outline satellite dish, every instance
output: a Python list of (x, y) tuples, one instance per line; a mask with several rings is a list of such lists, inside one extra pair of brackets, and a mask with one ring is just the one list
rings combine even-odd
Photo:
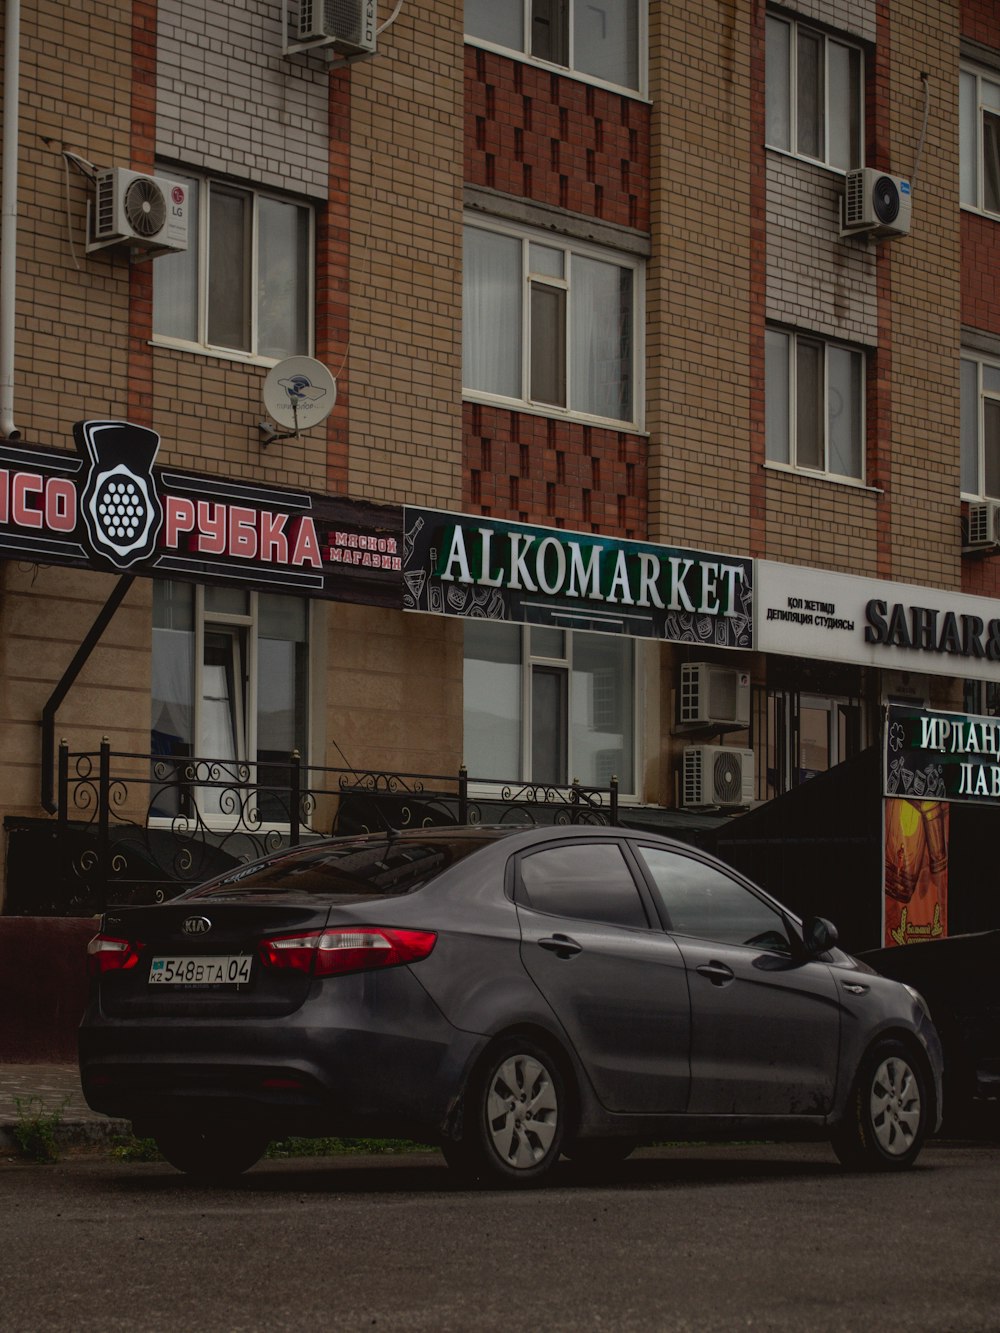
[(263, 400), (265, 409), (271, 418), (288, 431), (297, 434), (322, 422), (332, 410), (336, 401), (336, 381), (327, 367), (313, 358), (298, 356), (282, 360), (268, 372), (263, 385)]

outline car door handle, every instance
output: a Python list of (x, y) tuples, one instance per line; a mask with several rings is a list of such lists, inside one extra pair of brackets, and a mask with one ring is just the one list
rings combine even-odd
[(734, 980), (735, 974), (728, 966), (715, 962), (700, 965), (695, 969), (699, 974), (709, 979), (713, 985), (720, 987), (725, 985)]
[(582, 946), (572, 938), (565, 935), (558, 934), (551, 937), (542, 938), (537, 941), (540, 947), (555, 953), (557, 957), (565, 959), (571, 958), (582, 951)]

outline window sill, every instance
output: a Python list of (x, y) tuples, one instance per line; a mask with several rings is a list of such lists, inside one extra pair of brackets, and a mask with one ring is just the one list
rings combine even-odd
[(280, 359), (261, 356), (249, 353), (206, 346), (181, 340), (162, 337), (151, 338), (147, 345), (157, 349), (177, 351), (219, 360), (270, 368), (280, 363)]
[(611, 430), (621, 433), (648, 437), (648, 433), (643, 427), (633, 423), (570, 412), (557, 408), (547, 408), (534, 404), (482, 394), (478, 394), (465, 389), (462, 396), (464, 402), (573, 424)]
[(985, 209), (965, 202), (960, 202), (960, 211), (969, 213), (995, 223), (1000, 223), (1000, 214)]
[(856, 170), (857, 168), (844, 169), (818, 159), (814, 159), (805, 155), (771, 145), (765, 145), (766, 152), (824, 171), (842, 180), (846, 179), (849, 170)]
[(803, 477), (841, 487), (863, 491), (876, 496), (884, 494), (882, 488), (874, 487), (859, 479), (799, 467), (774, 461), (767, 461), (762, 465), (765, 470), (798, 477)]

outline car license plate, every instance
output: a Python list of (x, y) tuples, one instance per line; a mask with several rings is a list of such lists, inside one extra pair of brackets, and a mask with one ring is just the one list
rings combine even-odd
[(151, 961), (149, 984), (200, 986), (245, 984), (250, 981), (252, 955), (234, 956), (154, 957)]

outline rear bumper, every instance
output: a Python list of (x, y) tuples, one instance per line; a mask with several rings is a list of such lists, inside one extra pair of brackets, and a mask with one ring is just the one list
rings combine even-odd
[(482, 1039), (451, 1026), (418, 987), (406, 987), (405, 1019), (395, 1004), (380, 1013), (346, 1013), (342, 1007), (304, 1006), (298, 1013), (281, 1019), (211, 1020), (148, 1018), (109, 1018), (93, 1003), (84, 1017), (78, 1036), (81, 1081), (85, 1098), (93, 1110), (132, 1121), (138, 1129), (182, 1117), (254, 1124), (268, 1129), (272, 1136), (339, 1134), (359, 1135), (392, 1134), (437, 1138)]

